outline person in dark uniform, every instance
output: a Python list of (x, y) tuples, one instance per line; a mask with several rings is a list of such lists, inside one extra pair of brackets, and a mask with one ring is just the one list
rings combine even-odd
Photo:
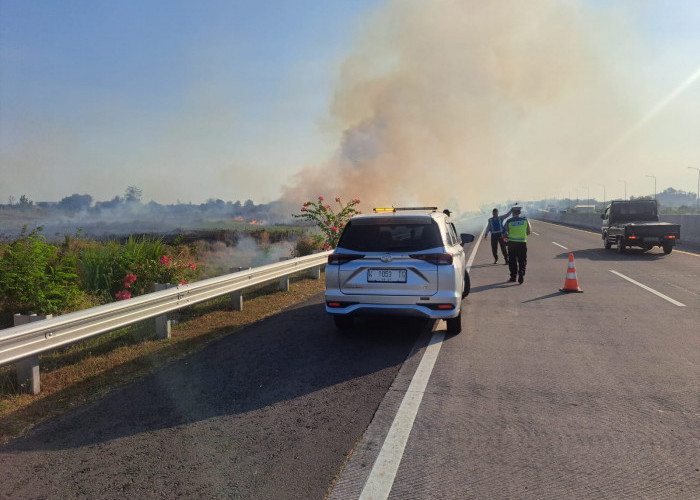
[(491, 246), (495, 265), (498, 261), (498, 257), (497, 250), (499, 245), (504, 258), (504, 264), (508, 264), (508, 253), (504, 239), (505, 235), (505, 229), (503, 221), (506, 218), (512, 213), (512, 209), (504, 215), (500, 216), (497, 207), (492, 210), (493, 217), (488, 219), (487, 224), (487, 229), (484, 238), (485, 240), (490, 232), (491, 234)]
[(506, 222), (505, 227), (509, 260), (510, 282), (515, 282), (517, 277), (519, 284), (523, 283), (526, 270), (527, 258), (527, 236), (531, 233), (532, 229), (530, 221), (526, 218), (521, 216), (521, 207), (516, 206), (511, 209), (513, 216)]

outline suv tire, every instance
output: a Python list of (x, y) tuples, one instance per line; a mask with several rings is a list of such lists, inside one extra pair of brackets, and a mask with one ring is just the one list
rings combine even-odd
[(445, 319), (447, 327), (447, 333), (455, 335), (461, 333), (462, 328), (461, 321), (461, 311), (455, 318), (449, 318)]
[(470, 292), (470, 288), (471, 284), (470, 281), (470, 277), (467, 271), (465, 271), (464, 282), (464, 289), (462, 294), (462, 298), (463, 298), (467, 297)]

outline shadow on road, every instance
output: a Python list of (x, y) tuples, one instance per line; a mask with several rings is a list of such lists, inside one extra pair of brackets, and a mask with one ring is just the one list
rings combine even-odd
[(564, 293), (559, 291), (538, 297), (521, 302), (524, 303), (522, 304), (527, 303), (539, 301), (557, 297), (562, 297), (566, 294)]
[(660, 251), (651, 250), (646, 252), (639, 248), (628, 248), (624, 254), (617, 253), (615, 249), (607, 250), (603, 248), (590, 248), (586, 249), (573, 249), (559, 254), (554, 258), (559, 259), (568, 259), (570, 252), (574, 254), (575, 258), (586, 258), (590, 260), (600, 261), (623, 262), (653, 262), (667, 258), (672, 258), (672, 254), (667, 255)]
[[(409, 354), (419, 335), (431, 327), (428, 321), (381, 319), (358, 322), (358, 326), (349, 333), (338, 333), (321, 303), (305, 303), (214, 342), (200, 350), (161, 368), (156, 372), (116, 391), (97, 403), (39, 425), (23, 437), (15, 440), (0, 449), (0, 453), (19, 451), (56, 450), (77, 448), (157, 430), (171, 428), (224, 415), (237, 415), (268, 407), (388, 369), (393, 372), (382, 377), (392, 377)], [(361, 404), (355, 400), (331, 402), (338, 405)]]

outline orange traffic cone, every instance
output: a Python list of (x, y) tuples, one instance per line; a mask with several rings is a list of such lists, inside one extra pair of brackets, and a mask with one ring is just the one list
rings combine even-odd
[(583, 290), (580, 289), (578, 283), (573, 253), (570, 253), (569, 257), (568, 266), (564, 287), (560, 289), (561, 292), (568, 293), (583, 293)]

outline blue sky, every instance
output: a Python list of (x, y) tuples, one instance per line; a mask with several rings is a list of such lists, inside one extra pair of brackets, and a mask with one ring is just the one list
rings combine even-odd
[[(317, 122), (328, 106), (338, 63), (350, 47), (357, 18), (374, 1), (346, 0), (323, 2), (304, 0), (268, 1), (170, 1), (166, 2), (58, 1), (29, 2), (1, 0), (0, 139), (3, 151), (0, 199), (25, 193), (32, 199), (59, 199), (75, 191), (103, 199), (122, 193), (128, 184), (142, 187), (145, 198), (163, 202), (186, 201), (201, 202), (208, 198), (273, 200), (280, 188), (260, 189), (270, 178), (256, 173), (273, 173), (283, 162), (290, 166), (319, 161), (328, 151)], [(221, 179), (197, 179), (202, 173), (213, 174), (203, 163), (212, 163), (219, 169), (240, 170), (226, 177), (230, 186), (221, 186)], [(47, 177), (53, 178), (50, 185), (40, 186)], [(144, 175), (142, 168), (154, 169)]]
[[(349, 179), (363, 178), (370, 184), (378, 166), (375, 161), (346, 179), (337, 151), (352, 149), (351, 137), (389, 128), (391, 148), (404, 147), (394, 138), (427, 136), (413, 128), (385, 125), (376, 118), (405, 120), (404, 114), (365, 89), (391, 83), (392, 95), (405, 95), (405, 104), (420, 108), (425, 120), (439, 121), (450, 102), (439, 102), (447, 94), (461, 101), (476, 100), (463, 111), (488, 122), (495, 128), (466, 149), (456, 148), (430, 167), (447, 175), (460, 171), (459, 183), (475, 185), (469, 193), (442, 192), (438, 185), (430, 186), (430, 200), (422, 200), (420, 171), (406, 167), (412, 179), (386, 197), (392, 201), (443, 202), (456, 197), (464, 208), (497, 199), (511, 175), (525, 166), (530, 181), (525, 188), (530, 198), (562, 196), (606, 182), (609, 194), (622, 186), (618, 179), (625, 178), (630, 193), (644, 194), (651, 189), (646, 174), (657, 175), (660, 190), (670, 186), (690, 191), (697, 184), (688, 166), (700, 166), (700, 81), (696, 80), (650, 117), (649, 113), (700, 68), (700, 3), (693, 0), (672, 1), (536, 0), (525, 4), (543, 15), (510, 15), (521, 3), (505, 0), (491, 3), (488, 11), (473, 0), (29, 1), (0, 0), (0, 202), (26, 194), (31, 200), (59, 200), (74, 193), (91, 194), (97, 200), (111, 199), (132, 184), (143, 189), (144, 201), (201, 203), (207, 199), (275, 201), (297, 181), (298, 172), (308, 172), (309, 191), (332, 197), (336, 192), (322, 192), (328, 179), (333, 189), (348, 197), (382, 198), (381, 190), (359, 182), (348, 186)], [(572, 63), (574, 77), (589, 70), (598, 72), (594, 84), (596, 96), (586, 82), (556, 89), (557, 98), (533, 105), (530, 97), (512, 93), (522, 83), (543, 74), (536, 66), (541, 50), (528, 55), (536, 64), (522, 66), (514, 41), (497, 39), (531, 24), (538, 26), (557, 15), (581, 33), (574, 41), (549, 24), (534, 47), (555, 47), (564, 38), (578, 58)], [(513, 57), (519, 76), (499, 76), (500, 92), (463, 92), (463, 81), (479, 81), (473, 75), (491, 66), (446, 56), (471, 44), (504, 47), (505, 58)], [(435, 124), (428, 133), (428, 142), (450, 144), (462, 134), (468, 138), (471, 125), (467, 117), (460, 131), (460, 119)], [(488, 178), (467, 175), (464, 163), (478, 157), (480, 171), (485, 160), (500, 173), (495, 187)], [(425, 164), (425, 158), (411, 148), (385, 160)], [(433, 82), (444, 87), (440, 95), (422, 87), (420, 71), (431, 71)], [(424, 51), (415, 49), (425, 39), (426, 47), (439, 47), (432, 65), (426, 66)], [(545, 156), (541, 148), (527, 145), (561, 143), (558, 152)], [(403, 66), (377, 74), (383, 60), (400, 61)], [(615, 110), (614, 116), (589, 116), (585, 109)], [(575, 141), (570, 137), (591, 129), (592, 136)], [(465, 16), (464, 40), (460, 40), (460, 15)], [(472, 14), (485, 16), (474, 25), (467, 17)], [(558, 78), (558, 71), (545, 75), (544, 83)], [(586, 95), (586, 106), (576, 103), (577, 95)], [(550, 163), (563, 171), (552, 177)], [(299, 200), (308, 193), (299, 187)]]

